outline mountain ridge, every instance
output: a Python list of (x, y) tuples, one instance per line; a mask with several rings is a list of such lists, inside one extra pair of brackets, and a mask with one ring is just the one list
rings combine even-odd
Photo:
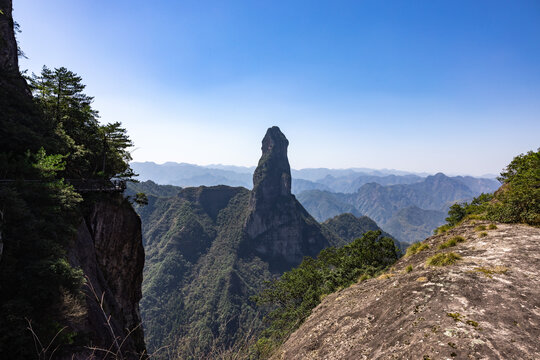
[[(230, 165), (207, 165), (203, 166), (194, 164), (169, 162), (158, 164), (151, 162), (131, 162), (133, 169), (139, 174), (142, 181), (151, 180), (160, 184), (182, 186), (205, 186), (222, 185), (252, 187), (251, 176), (256, 168)], [(413, 173), (395, 170), (383, 170), (356, 168), (344, 169), (308, 168), (299, 170), (291, 169), (293, 193), (298, 194), (304, 190), (313, 189), (329, 190), (333, 192), (354, 193), (364, 184), (371, 182), (376, 182), (382, 185), (392, 185), (418, 182), (431, 174), (424, 173)], [(498, 188), (498, 182), (492, 179), (467, 176), (455, 176), (455, 178), (461, 178), (464, 183), (469, 185), (476, 183), (481, 192), (492, 192)], [(296, 180), (300, 184), (295, 184)]]
[[(317, 190), (306, 191), (299, 194), (298, 199), (319, 222), (343, 212), (351, 212), (357, 215), (366, 215), (375, 221), (386, 231), (400, 240), (410, 242), (418, 241), (428, 236), (435, 227), (442, 225), (449, 206), (456, 202), (467, 201), (480, 194), (478, 190), (482, 189), (482, 182), (475, 179), (449, 177), (441, 173), (426, 177), (423, 181), (408, 184), (384, 185), (373, 182), (362, 185), (356, 192), (351, 194), (339, 193)], [(476, 184), (475, 191), (471, 190), (467, 185), (468, 181)], [(414, 220), (410, 223), (407, 219)]]

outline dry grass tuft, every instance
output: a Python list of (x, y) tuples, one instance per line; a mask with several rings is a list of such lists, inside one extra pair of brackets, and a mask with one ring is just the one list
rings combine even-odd
[(425, 243), (415, 243), (410, 246), (407, 249), (405, 256), (407, 257), (418, 253), (427, 249), (429, 249), (429, 245)]
[(474, 269), (474, 271), (482, 273), (487, 277), (489, 278), (493, 278), (492, 274), (506, 274), (509, 270), (509, 268), (504, 266), (496, 266), (494, 267), (478, 267)]
[(459, 243), (465, 242), (465, 239), (461, 236), (454, 236), (445, 242), (439, 245), (438, 249), (444, 249), (455, 246)]
[(450, 253), (440, 253), (435, 255), (431, 257), (426, 260), (426, 266), (446, 266), (451, 265), (458, 261), (462, 259), (463, 258), (459, 255), (452, 252), (448, 252)]
[(383, 274), (376, 278), (379, 280), (383, 280), (391, 278), (397, 275), (393, 273), (386, 273), (384, 274)]

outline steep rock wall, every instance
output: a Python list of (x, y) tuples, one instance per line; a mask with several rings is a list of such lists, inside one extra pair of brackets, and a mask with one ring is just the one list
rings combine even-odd
[(262, 155), (253, 176), (253, 189), (250, 196), (249, 207), (250, 212), (244, 227), (249, 240), (245, 248), (254, 249), (255, 254), (270, 263), (271, 268), (280, 271), (287, 270), (301, 262), (304, 256), (316, 256), (321, 249), (334, 244), (323, 233), (317, 221), (313, 219), (291, 193), (291, 174), (287, 154), (288, 140), (278, 127), (273, 127), (268, 129), (266, 134), (262, 141)]
[[(87, 334), (93, 346), (103, 349), (112, 348), (114, 352), (119, 351), (126, 358), (138, 359), (140, 354), (145, 350), (144, 340), (139, 309), (139, 301), (141, 297), (142, 274), (144, 263), (144, 250), (142, 244), (140, 219), (131, 206), (121, 195), (106, 195), (99, 200), (92, 202), (79, 226), (75, 242), (69, 251), (69, 259), (72, 266), (81, 268), (87, 280), (84, 290), (86, 296), (85, 311), (82, 321), (71, 324), (78, 332)], [(79, 356), (83, 358), (88, 355), (88, 351), (79, 349)], [(104, 300), (102, 307), (100, 304), (102, 296)], [(110, 315), (110, 325), (106, 322)], [(100, 350), (95, 353), (100, 356)]]

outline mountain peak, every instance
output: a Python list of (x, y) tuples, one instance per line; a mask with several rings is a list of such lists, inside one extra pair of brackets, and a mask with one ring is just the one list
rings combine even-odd
[(287, 155), (287, 150), (289, 143), (286, 137), (276, 125), (268, 129), (262, 141), (262, 155), (253, 176), (253, 190), (257, 197), (268, 200), (283, 196), (291, 195), (291, 173)]
[(253, 176), (253, 189), (250, 195), (249, 206), (249, 212), (244, 229), (250, 240), (247, 252), (252, 250), (255, 255), (268, 262), (272, 271), (277, 270), (281, 271), (288, 270), (293, 266), (297, 266), (302, 260), (304, 256), (316, 256), (320, 250), (329, 245), (329, 241), (322, 232), (320, 226), (305, 210), (291, 193), (291, 173), (287, 155), (288, 140), (278, 127), (271, 127), (267, 131), (262, 141), (262, 155)]

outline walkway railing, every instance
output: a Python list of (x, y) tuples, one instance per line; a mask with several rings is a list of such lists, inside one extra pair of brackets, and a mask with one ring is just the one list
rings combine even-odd
[[(123, 192), (126, 188), (126, 181), (122, 180), (114, 180), (92, 179), (64, 179), (65, 182), (73, 186), (77, 192), (83, 193), (86, 192)], [(42, 180), (26, 180), (4, 179), (0, 179), (0, 184), (3, 183), (26, 182), (32, 183), (47, 182)]]

